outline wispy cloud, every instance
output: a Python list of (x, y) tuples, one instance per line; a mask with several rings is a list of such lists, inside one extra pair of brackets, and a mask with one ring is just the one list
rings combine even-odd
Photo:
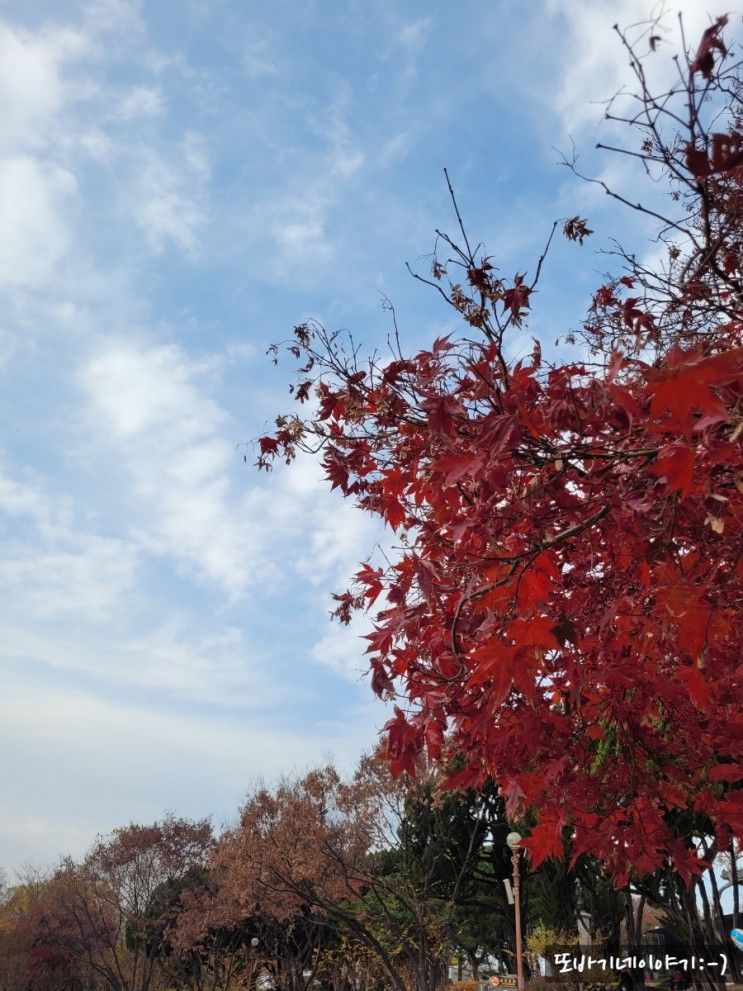
[(177, 152), (177, 164), (168, 160), (152, 147), (143, 147), (133, 157), (134, 182), (129, 195), (134, 216), (150, 247), (156, 253), (161, 253), (169, 243), (191, 255), (198, 250), (198, 233), (206, 219), (206, 197), (205, 188), (209, 175), (209, 167), (205, 149), (197, 134), (187, 133)]
[(138, 540), (151, 552), (164, 553), (199, 577), (215, 582), (230, 595), (242, 594), (251, 580), (248, 554), (249, 533), (230, 497), (230, 466), (236, 463), (236, 452), (225, 436), (226, 412), (199, 389), (199, 361), (189, 359), (178, 346), (137, 345), (132, 342), (111, 343), (81, 368), (78, 381), (87, 397), (90, 426), (104, 424), (108, 444), (118, 450), (127, 481), (140, 504), (133, 521)]
[[(304, 769), (314, 758), (335, 753), (346, 767), (374, 731), (369, 719), (349, 707), (346, 725), (328, 723), (320, 727), (299, 723), (276, 730), (276, 719), (266, 707), (258, 718), (227, 720), (216, 715), (198, 717), (156, 709), (135, 702), (94, 700), (84, 692), (54, 683), (45, 688), (16, 673), (6, 673), (0, 711), (4, 739), (15, 745), (3, 746), (0, 763), (4, 786), (4, 812), (0, 819), (0, 848), (8, 865), (19, 865), (32, 859), (47, 865), (66, 852), (82, 853), (96, 835), (133, 819), (152, 821), (169, 808), (189, 816), (215, 815), (217, 826), (233, 817), (249, 781), (259, 776), (269, 779), (286, 769)], [(29, 736), (26, 706), (29, 691), (33, 689), (35, 733)], [(23, 741), (23, 760), (18, 760), (18, 741)], [(43, 782), (44, 788), (29, 788), (29, 782)]]
[(710, 22), (709, 10), (695, 0), (683, 0), (673, 5), (661, 0), (653, 4), (643, 0), (620, 0), (612, 5), (610, 14), (604, 5), (585, 0), (547, 0), (546, 11), (560, 27), (561, 40), (557, 52), (559, 61), (556, 66), (557, 86), (550, 98), (569, 131), (596, 124), (603, 117), (605, 102), (632, 84), (632, 71), (613, 24), (626, 32), (629, 42), (638, 42), (640, 55), (648, 51), (649, 28), (653, 24), (661, 39), (656, 55), (645, 64), (651, 86), (673, 80), (677, 71), (671, 57), (680, 43), (677, 13), (681, 13), (687, 39), (694, 45)]
[(256, 39), (250, 38), (245, 41), (242, 47), (241, 59), (243, 68), (247, 76), (251, 79), (257, 79), (263, 77), (275, 77), (279, 71), (278, 56), (271, 37), (263, 37)]
[(71, 27), (45, 28), (35, 33), (0, 22), (0, 111), (3, 121), (0, 150), (17, 152), (21, 150), (35, 149), (44, 145), (53, 126), (55, 116), (63, 106), (66, 96), (65, 67), (90, 50), (90, 43), (83, 33)]
[(0, 244), (0, 284), (34, 286), (46, 281), (54, 274), (57, 265), (69, 250), (72, 240), (72, 210), (78, 189), (76, 177), (69, 170), (23, 155), (15, 155), (0, 159), (0, 224), (3, 234)]
[(165, 97), (160, 87), (141, 85), (128, 90), (123, 96), (117, 109), (116, 115), (123, 120), (130, 120), (143, 117), (159, 117), (165, 112)]

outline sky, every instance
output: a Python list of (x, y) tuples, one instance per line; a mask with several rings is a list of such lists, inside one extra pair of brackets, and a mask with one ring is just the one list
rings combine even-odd
[[(484, 242), (505, 276), (532, 269), (554, 219), (581, 214), (597, 233), (583, 246), (558, 243), (549, 259), (529, 328), (507, 344), (512, 355), (531, 350), (531, 334), (548, 342), (576, 326), (610, 259), (601, 254), (615, 237), (646, 251), (648, 229), (556, 163), (574, 144), (586, 171), (631, 189), (638, 179), (627, 160), (598, 156), (603, 104), (627, 79), (627, 64), (611, 24), (633, 25), (653, 9), (641, 0), (464, 0), (456, 7), (438, 0), (251, 0), (0, 0), (0, 409), (5, 426), (0, 443), (0, 867), (52, 866), (62, 854), (82, 855), (96, 835), (129, 822), (152, 822), (167, 812), (231, 823), (250, 783), (332, 758), (348, 770), (390, 715), (364, 679), (363, 618), (350, 631), (330, 623), (331, 596), (389, 534), (330, 491), (311, 458), (267, 475), (254, 470), (254, 441), (289, 404), (290, 365), (272, 366), (265, 350), (307, 317), (350, 331), (366, 349), (383, 348), (391, 325), (383, 298), (395, 304), (404, 348), (415, 349), (458, 326), (437, 296), (409, 277), (404, 262), (425, 273), (436, 227), (452, 230), (454, 221), (441, 169), (448, 167), (471, 237)], [(681, 5), (692, 38), (720, 11), (695, 0)], [(678, 5), (670, 7), (656, 64), (670, 71)]]

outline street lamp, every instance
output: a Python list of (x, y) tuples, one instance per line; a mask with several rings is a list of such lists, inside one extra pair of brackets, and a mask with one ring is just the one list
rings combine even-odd
[[(250, 989), (253, 983), (253, 979), (255, 975), (257, 960), (257, 950), (260, 942), (259, 938), (254, 936), (250, 939), (251, 953), (251, 963), (248, 981), (248, 988)], [(257, 977), (256, 979), (256, 987), (257, 985)]]
[(520, 894), (520, 867), (519, 854), (522, 838), (520, 834), (514, 831), (508, 834), (506, 838), (506, 843), (512, 853), (513, 879), (513, 887), (515, 922), (516, 959), (517, 967), (517, 991), (524, 991), (525, 987), (523, 962), (521, 931)]

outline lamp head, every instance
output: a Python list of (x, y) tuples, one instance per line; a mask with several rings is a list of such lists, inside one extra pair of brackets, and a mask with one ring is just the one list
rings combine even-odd
[(506, 844), (512, 851), (518, 848), (522, 840), (522, 836), (517, 832), (515, 831), (508, 834), (506, 838)]

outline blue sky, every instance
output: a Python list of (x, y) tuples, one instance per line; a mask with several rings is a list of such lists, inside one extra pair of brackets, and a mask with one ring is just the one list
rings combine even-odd
[[(444, 2), (155, 0), (3, 0), (0, 9), (0, 403), (5, 426), (0, 443), (0, 782), (0, 867), (53, 863), (62, 853), (80, 854), (96, 834), (132, 820), (151, 821), (167, 810), (230, 822), (250, 780), (332, 757), (348, 768), (388, 716), (363, 679), (362, 626), (345, 631), (329, 623), (330, 596), (385, 536), (375, 524), (329, 493), (312, 461), (260, 476), (243, 459), (244, 448), (287, 403), (287, 366), (274, 369), (264, 351), (306, 316), (349, 330), (369, 347), (383, 344), (390, 325), (380, 294), (393, 299), (405, 344), (411, 349), (456, 326), (453, 316), (405, 272), (405, 260), (425, 270), (435, 227), (453, 228), (441, 169), (449, 167), (472, 236), (484, 240), (506, 275), (531, 267), (554, 218), (585, 214), (597, 235), (583, 247), (558, 244), (538, 296), (530, 330), (508, 344), (513, 354), (531, 350), (529, 332), (548, 342), (575, 325), (607, 260), (596, 254), (614, 234), (643, 248), (643, 227), (554, 163), (573, 137), (588, 169), (631, 187), (636, 179), (627, 163), (595, 158), (601, 100), (621, 86), (628, 70), (610, 25), (632, 23), (649, 12), (639, 0), (464, 1), (456, 9)], [(703, 3), (682, 4), (692, 37), (708, 22)], [(670, 46), (658, 59), (669, 67)]]

